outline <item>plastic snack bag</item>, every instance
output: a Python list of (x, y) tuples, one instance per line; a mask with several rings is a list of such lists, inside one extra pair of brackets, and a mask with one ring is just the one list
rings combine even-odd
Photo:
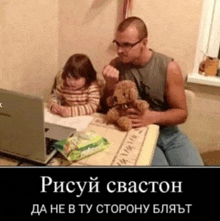
[(68, 138), (65, 140), (61, 140), (54, 143), (53, 146), (54, 147), (62, 154), (63, 154), (65, 158), (71, 162), (77, 161), (94, 154), (107, 148), (108, 148), (110, 143), (103, 137), (92, 131), (89, 131), (85, 132), (76, 132), (73, 136)]

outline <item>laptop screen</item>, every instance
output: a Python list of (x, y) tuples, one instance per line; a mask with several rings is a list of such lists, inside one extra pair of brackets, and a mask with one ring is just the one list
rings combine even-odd
[(45, 144), (44, 137), (44, 123), (43, 104), (43, 100), (42, 98), (7, 90), (0, 89), (0, 101), (1, 105), (0, 112), (0, 151), (6, 152), (17, 156), (21, 156), (25, 158), (43, 161), (45, 158), (45, 153), (46, 153), (44, 145)]

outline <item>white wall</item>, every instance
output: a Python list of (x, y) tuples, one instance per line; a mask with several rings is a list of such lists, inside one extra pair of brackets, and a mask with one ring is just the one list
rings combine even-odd
[[(116, 54), (112, 49), (111, 43), (114, 38), (116, 28), (121, 19), (122, 0), (87, 0), (85, 1), (59, 0), (60, 39), (59, 52), (60, 57), (59, 62), (59, 67), (63, 66), (69, 56), (73, 53), (80, 52), (88, 54), (91, 58), (97, 71), (100, 73), (104, 65), (108, 63)], [(172, 0), (146, 0), (135, 0), (133, 6), (132, 15), (141, 17), (147, 24), (149, 31), (149, 46), (155, 50), (166, 54), (175, 58), (182, 68), (184, 76), (192, 71), (194, 60), (200, 20), (201, 8), (201, 0), (186, 0), (182, 1)]]
[(192, 72), (193, 67), (194, 63), (197, 40), (198, 36), (199, 26), (201, 12), (202, 0), (186, 0), (182, 1), (178, 0), (158, 0), (160, 1), (150, 0), (145, 1), (141, 0), (135, 0), (134, 3), (133, 15), (141, 17), (146, 23), (148, 27), (149, 33), (149, 47), (152, 47), (153, 49), (166, 54), (174, 58), (179, 64), (183, 72), (184, 76)]
[(101, 77), (101, 72), (104, 65), (105, 65), (116, 55), (114, 50), (112, 48), (112, 42), (114, 38), (115, 29), (120, 20), (120, 12), (121, 6), (120, 1), (110, 0), (92, 0), (80, 1), (64, 0), (66, 1), (59, 0), (59, 19), (60, 23), (59, 38), (59, 67), (62, 68), (67, 60), (72, 54), (77, 53), (83, 53), (87, 54), (90, 58), (95, 68)]
[(188, 84), (187, 87), (195, 93), (195, 98), (192, 111), (191, 112), (191, 116), (190, 120), (183, 128), (199, 150), (201, 152), (211, 151), (220, 149), (220, 126), (219, 128), (220, 122), (220, 87), (192, 84)]
[[(49, 93), (54, 77), (57, 73), (64, 65), (68, 57), (75, 53), (85, 53), (89, 55), (100, 76), (103, 68), (116, 54), (112, 47), (111, 43), (114, 38), (116, 28), (121, 19), (121, 14), (122, 0), (85, 0), (81, 1), (75, 0), (0, 0), (0, 7), (0, 87), (10, 89), (32, 93), (37, 93), (45, 96)], [(147, 24), (149, 31), (149, 46), (155, 50), (164, 53), (175, 58), (181, 66), (184, 75), (191, 73), (193, 68), (196, 47), (200, 21), (202, 0), (186, 0), (182, 1), (174, 0), (135, 0), (132, 15), (141, 17)], [(208, 118), (202, 112), (204, 104), (209, 109), (205, 93), (198, 92), (199, 99), (194, 114), (201, 108), (200, 115), (197, 115), (191, 123), (200, 127), (191, 128), (190, 132), (197, 144), (203, 148), (202, 144), (209, 145), (209, 141), (214, 141), (214, 136), (217, 137), (217, 133), (210, 133), (210, 128), (200, 122), (207, 122), (212, 119), (211, 123), (215, 129), (219, 127), (219, 122), (215, 120), (217, 109)], [(197, 131), (202, 127), (202, 138)], [(214, 98), (219, 102), (219, 96)], [(215, 145), (210, 142), (210, 146)]]
[[(112, 47), (112, 41), (114, 38), (116, 28), (121, 19), (122, 0), (86, 0), (82, 1), (74, 0), (2, 0), (0, 3), (0, 19), (1, 25), (0, 44), (0, 48), (2, 52), (0, 56), (0, 72), (1, 76), (0, 87), (33, 93), (38, 93), (44, 96), (48, 94), (55, 75), (64, 65), (69, 56), (75, 53), (84, 53), (88, 54), (100, 76), (103, 68), (116, 54)], [(175, 58), (179, 63), (183, 71), (184, 75), (190, 73), (193, 65), (199, 25), (201, 5), (201, 0), (186, 0), (182, 1), (170, 0), (147, 0), (135, 0), (132, 14), (140, 17), (147, 23), (149, 30), (149, 44), (153, 49), (167, 54)]]
[(48, 81), (51, 81), (58, 68), (58, 0), (5, 0), (0, 2), (1, 10), (1, 35), (0, 48), (2, 49), (1, 58), (1, 76), (0, 87), (19, 91), (23, 91), (35, 94), (39, 94), (43, 95), (47, 94), (49, 90), (48, 85)]

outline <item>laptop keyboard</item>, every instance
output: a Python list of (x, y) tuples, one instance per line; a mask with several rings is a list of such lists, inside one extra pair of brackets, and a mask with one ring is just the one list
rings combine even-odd
[(57, 140), (49, 138), (46, 138), (46, 154), (49, 155), (54, 149), (53, 145), (52, 147), (53, 143), (55, 143)]

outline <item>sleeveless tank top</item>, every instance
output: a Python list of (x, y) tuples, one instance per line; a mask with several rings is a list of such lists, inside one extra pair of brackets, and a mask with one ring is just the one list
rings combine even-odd
[(157, 111), (164, 111), (170, 108), (166, 100), (165, 96), (166, 78), (166, 74), (168, 63), (174, 59), (162, 54), (152, 51), (152, 55), (149, 61), (145, 66), (141, 67), (134, 66), (130, 64), (124, 64), (116, 59), (114, 67), (119, 70), (119, 80), (131, 80), (135, 82), (139, 93), (139, 99), (146, 100), (149, 104), (151, 109)]

